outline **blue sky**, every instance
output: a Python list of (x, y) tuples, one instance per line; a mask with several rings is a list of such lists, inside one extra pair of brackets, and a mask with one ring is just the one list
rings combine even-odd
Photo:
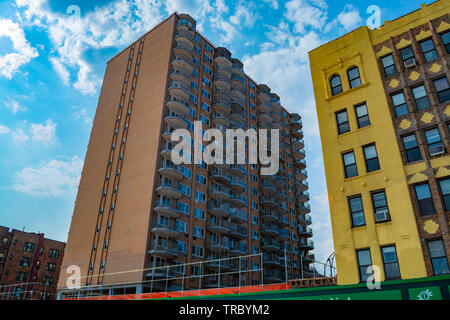
[(246, 73), (259, 83), (266, 83), (279, 94), (285, 107), (292, 112), (299, 112), (303, 117), (305, 135), (316, 257), (323, 262), (333, 250), (326, 185), (307, 52), (366, 23), (369, 16), (366, 9), (371, 5), (377, 5), (381, 10), (381, 22), (394, 19), (420, 7), (424, 0), (377, 1), (271, 0), (236, 1), (214, 0), (117, 0), (113, 1), (57, 0), (2, 0), (0, 4), (0, 121), (0, 148), (5, 151), (0, 160), (0, 225), (35, 232), (44, 232), (48, 237), (65, 241), (69, 227), (78, 184), (106, 62), (131, 42), (175, 11), (189, 13), (197, 20), (198, 30), (217, 46), (227, 46), (235, 57), (242, 59)]

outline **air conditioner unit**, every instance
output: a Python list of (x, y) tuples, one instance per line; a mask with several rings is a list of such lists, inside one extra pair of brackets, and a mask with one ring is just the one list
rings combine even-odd
[(404, 62), (404, 66), (407, 68), (412, 68), (416, 66), (416, 62), (414, 58), (410, 58), (412, 59), (409, 59), (405, 61)]
[(389, 213), (388, 209), (382, 209), (375, 212), (375, 218), (377, 222), (380, 222), (389, 220)]
[(430, 147), (429, 150), (430, 156), (434, 156), (438, 155), (443, 154), (445, 153), (445, 149), (444, 149), (443, 145), (438, 145), (436, 146)]

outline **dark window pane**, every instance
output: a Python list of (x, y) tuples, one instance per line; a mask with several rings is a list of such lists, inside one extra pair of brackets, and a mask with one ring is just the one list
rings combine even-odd
[(442, 103), (446, 102), (450, 100), (450, 92), (449, 85), (446, 77), (435, 80), (434, 79), (434, 83), (439, 99), (439, 101)]
[(386, 77), (389, 77), (397, 73), (397, 72), (392, 55), (387, 55), (389, 56), (386, 56), (381, 59)]
[(395, 110), (396, 116), (399, 117), (409, 113), (408, 109), (406, 104), (401, 105), (397, 106), (396, 105)]
[(405, 66), (410, 66), (411, 64), (415, 64), (415, 58), (411, 47), (408, 47), (401, 50), (400, 49), (400, 53), (401, 55)]
[(361, 197), (357, 197), (349, 200), (350, 209), (352, 220), (353, 227), (365, 225), (365, 220), (362, 201)]
[(336, 76), (338, 75), (335, 76), (334, 75), (330, 81), (332, 90), (332, 95), (334, 95), (338, 94), (342, 92), (342, 88), (340, 76)]
[(361, 282), (366, 282), (369, 277), (374, 273), (370, 272), (369, 272), (368, 268), (371, 267), (372, 263), (371, 261), (370, 250), (361, 250), (357, 251), (357, 256), (360, 273), (361, 278)]
[(409, 113), (403, 93), (400, 93), (392, 95), (392, 100), (395, 108), (396, 116), (399, 117), (405, 114)]
[(374, 193), (372, 196), (375, 209), (376, 208), (378, 208), (387, 207), (387, 203), (384, 191), (379, 193)]
[(439, 183), (441, 192), (444, 202), (444, 207), (445, 211), (450, 211), (450, 179), (440, 180)]
[(361, 85), (359, 70), (357, 67), (348, 70), (348, 75), (350, 82), (350, 87), (353, 88), (354, 88)]
[(368, 114), (367, 107), (364, 103), (364, 105), (357, 106), (355, 109), (358, 121), (358, 124), (359, 128), (362, 128), (366, 126), (370, 125), (370, 120)]
[(421, 42), (421, 47), (424, 54), (425, 59), (427, 62), (435, 60), (439, 57), (438, 56), (433, 43), (432, 39), (428, 39), (428, 40)]
[(338, 133), (341, 134), (350, 131), (350, 127), (349, 124), (347, 111), (341, 111), (343, 112), (336, 113), (336, 115), (338, 126)]
[(433, 270), (435, 275), (438, 275), (449, 274), (449, 270), (448, 261), (446, 257), (442, 257), (444, 258), (438, 258), (432, 259)]
[(447, 274), (449, 273), (449, 269), (448, 262), (443, 244), (442, 240), (434, 240), (428, 242), (428, 247), (430, 255), (432, 262), (433, 270), (435, 275), (443, 274)]
[(411, 135), (403, 137), (403, 142), (405, 149), (408, 163), (409, 162), (413, 162), (418, 161), (422, 159), (421, 156), (420, 151), (418, 147), (415, 135)]
[(424, 109), (429, 107), (430, 105), (428, 97), (424, 86), (422, 85), (423, 86), (419, 86), (412, 89), (415, 99), (418, 110)]
[(450, 54), (450, 31), (447, 32), (441, 35), (443, 41), (446, 48), (447, 53)]

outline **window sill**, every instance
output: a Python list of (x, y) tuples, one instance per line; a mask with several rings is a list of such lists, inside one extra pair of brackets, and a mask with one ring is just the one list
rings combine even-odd
[(329, 102), (330, 101), (349, 93), (359, 90), (359, 89), (368, 87), (371, 84), (369, 83), (365, 83), (357, 87), (350, 89), (344, 91), (338, 94), (334, 95), (331, 96), (326, 98), (325, 101)]
[(373, 127), (373, 124), (370, 124), (370, 125), (360, 128), (359, 128), (355, 130), (351, 130), (347, 132), (340, 134), (337, 135), (338, 139), (342, 137), (344, 137), (348, 135), (350, 135), (354, 133), (358, 133), (362, 131), (363, 130), (365, 130)]
[(348, 178), (344, 178), (344, 182), (347, 182), (355, 180), (369, 176), (378, 174), (382, 174), (383, 172), (383, 170), (381, 169), (378, 170), (366, 173), (363, 175), (359, 175), (354, 177)]

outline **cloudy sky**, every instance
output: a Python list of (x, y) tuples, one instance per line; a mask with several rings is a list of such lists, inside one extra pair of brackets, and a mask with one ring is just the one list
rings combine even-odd
[(0, 0), (0, 117), (0, 145), (3, 155), (0, 159), (0, 225), (36, 232), (44, 232), (48, 237), (65, 241), (70, 223), (74, 202), (106, 62), (130, 43), (175, 11), (191, 14), (197, 21), (199, 31), (216, 45), (228, 47), (234, 56), (242, 60), (247, 74), (260, 83), (266, 83), (281, 97), (283, 105), (292, 112), (299, 112), (303, 117), (305, 136), (316, 256), (323, 261), (333, 251), (327, 193), (307, 52), (366, 23), (371, 14), (366, 11), (369, 6), (376, 5), (381, 9), (381, 22), (394, 19), (420, 7), (424, 0), (371, 1), (363, 0), (347, 2), (339, 0), (256, 0), (248, 1), (208, 0), (95, 0)]

